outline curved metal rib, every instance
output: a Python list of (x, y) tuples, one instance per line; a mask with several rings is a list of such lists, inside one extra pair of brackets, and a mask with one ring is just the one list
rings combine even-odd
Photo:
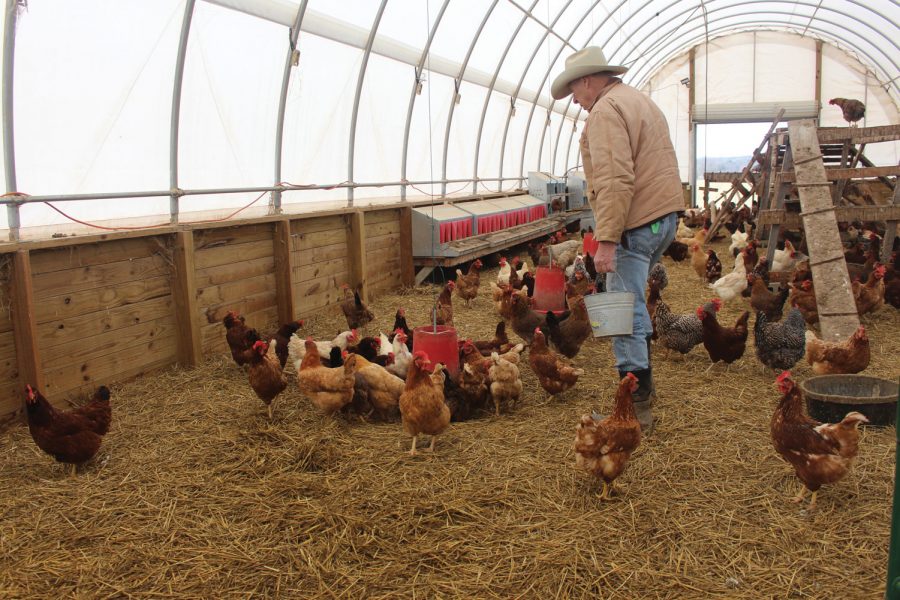
[[(415, 75), (411, 89), (404, 131), (403, 146), (401, 164), (401, 181), (407, 180), (407, 170), (408, 148), (412, 114), (417, 94), (417, 89), (418, 85), (421, 80), (421, 74), (435, 34), (445, 12), (450, 0), (445, 0), (432, 26), (430, 33), (415, 70)], [(407, 184), (401, 185), (401, 199), (406, 200)]]
[[(14, 146), (14, 94), (13, 96), (15, 36), (17, 12), (18, 7), (17, 0), (6, 0), (4, 10), (6, 11), (3, 35), (2, 98), (3, 145), (6, 191), (11, 192), (17, 191), (15, 151)], [(15, 241), (19, 239), (20, 222), (18, 205), (12, 204), (7, 204), (7, 216), (10, 240)]]
[[(351, 118), (351, 127), (349, 139), (348, 162), (348, 181), (352, 183), (354, 175), (355, 139), (360, 98), (369, 56), (370, 56), (373, 43), (385, 8), (388, 0), (382, 0), (370, 31), (359, 72)], [(348, 206), (353, 206), (353, 192), (354, 188), (348, 187)]]
[(181, 95), (188, 38), (195, 4), (195, 0), (186, 0), (184, 16), (180, 36), (174, 78), (170, 127), (170, 188), (173, 192), (170, 198), (170, 220), (173, 224), (178, 222), (179, 204), (179, 195), (174, 192), (178, 187), (178, 151)]

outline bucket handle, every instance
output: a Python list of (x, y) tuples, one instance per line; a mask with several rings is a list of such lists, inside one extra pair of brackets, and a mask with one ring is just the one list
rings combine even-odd
[[(624, 279), (619, 275), (617, 271), (613, 271), (611, 272), (605, 273), (607, 279), (610, 274), (616, 275), (619, 278), (623, 288), (625, 288)], [(608, 281), (608, 280), (604, 282), (608, 292)]]

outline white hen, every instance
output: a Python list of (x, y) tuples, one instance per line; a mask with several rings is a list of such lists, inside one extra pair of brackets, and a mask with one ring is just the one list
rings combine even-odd
[[(337, 346), (344, 350), (350, 345), (359, 341), (359, 334), (357, 329), (342, 332), (331, 341), (316, 341), (316, 346), (321, 358), (329, 358), (332, 347)], [(296, 334), (293, 334), (288, 344), (289, 354), (292, 363), (299, 365), (306, 353), (305, 344), (305, 339), (301, 338)]]
[(736, 260), (734, 270), (730, 273), (722, 277), (715, 282), (709, 285), (723, 301), (728, 301), (740, 295), (742, 291), (748, 286), (746, 270), (743, 260)]

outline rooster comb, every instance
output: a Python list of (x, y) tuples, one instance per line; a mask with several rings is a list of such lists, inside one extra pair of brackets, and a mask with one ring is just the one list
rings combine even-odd
[(429, 359), (428, 355), (425, 351), (421, 350), (414, 352), (414, 360), (424, 360), (428, 361)]
[(777, 383), (781, 383), (791, 379), (791, 372), (786, 370), (781, 373), (781, 374), (777, 376), (776, 381)]
[(721, 299), (717, 298), (713, 298), (711, 302), (713, 306), (715, 311), (718, 312), (721, 308), (723, 303)]
[(631, 381), (637, 382), (638, 380), (637, 376), (632, 373), (633, 372), (628, 372), (625, 377), (625, 379), (627, 379)]

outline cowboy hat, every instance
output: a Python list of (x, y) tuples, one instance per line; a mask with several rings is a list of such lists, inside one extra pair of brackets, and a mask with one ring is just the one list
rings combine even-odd
[(572, 93), (568, 86), (571, 82), (581, 77), (602, 72), (609, 72), (617, 74), (625, 73), (629, 68), (623, 66), (609, 65), (601, 49), (595, 46), (589, 46), (567, 57), (564, 71), (555, 78), (551, 87), (551, 94), (556, 101), (564, 98)]

